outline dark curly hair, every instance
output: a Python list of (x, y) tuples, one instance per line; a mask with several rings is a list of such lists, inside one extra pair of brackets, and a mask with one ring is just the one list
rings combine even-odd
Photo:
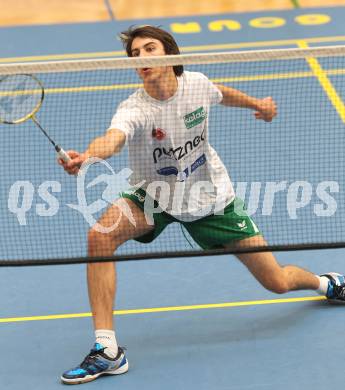
[[(173, 55), (180, 54), (180, 51), (176, 42), (172, 35), (158, 27), (151, 26), (147, 25), (148, 26), (138, 26), (140, 27), (131, 26), (128, 30), (121, 32), (120, 37), (121, 40), (128, 56), (128, 57), (132, 57), (131, 47), (133, 40), (137, 37), (146, 37), (156, 39), (160, 41), (163, 45), (166, 55)], [(172, 66), (176, 76), (181, 76), (184, 70), (182, 65)]]

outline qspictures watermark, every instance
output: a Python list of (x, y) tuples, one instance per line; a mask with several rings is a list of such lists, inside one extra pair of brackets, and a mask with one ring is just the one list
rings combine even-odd
[[(45, 181), (36, 187), (29, 181), (25, 180), (13, 182), (8, 192), (8, 210), (15, 216), (19, 226), (27, 226), (29, 222), (28, 215), (32, 213), (39, 217), (46, 218), (53, 217), (58, 214), (61, 206), (66, 206), (80, 214), (90, 227), (102, 233), (109, 233), (117, 228), (122, 218), (127, 218), (134, 227), (136, 224), (130, 208), (125, 200), (118, 195), (124, 192), (129, 192), (143, 204), (146, 219), (149, 224), (153, 224), (153, 216), (172, 207), (173, 215), (179, 215), (182, 211), (182, 204), (186, 202), (189, 210), (197, 210), (196, 205), (202, 193), (214, 193), (216, 190), (211, 182), (203, 181), (194, 182), (192, 186), (185, 187), (186, 182), (176, 182), (173, 189), (167, 181), (155, 181), (147, 184), (144, 180), (134, 186), (130, 184), (129, 179), (133, 172), (127, 167), (116, 173), (107, 161), (95, 158), (84, 163), (76, 179), (76, 203), (69, 203), (61, 205), (58, 194), (62, 193), (62, 183), (53, 180)], [(281, 208), (283, 203), (289, 218), (293, 220), (298, 219), (300, 210), (310, 207), (313, 214), (318, 217), (331, 217), (337, 212), (337, 203), (335, 195), (340, 192), (339, 182), (333, 181), (323, 181), (316, 184), (301, 180), (291, 182), (284, 181), (252, 182), (238, 182), (235, 186), (235, 191), (238, 198), (246, 200), (246, 211), (242, 202), (235, 203), (235, 212), (239, 215), (258, 215), (269, 216), (274, 214), (277, 202)], [(119, 216), (113, 224), (107, 227), (100, 225), (95, 215), (111, 206), (116, 205), (119, 209)], [(224, 199), (223, 189), (218, 189), (220, 201), (196, 211), (194, 215), (195, 219), (214, 213), (222, 214), (226, 205), (221, 203)], [(89, 168), (95, 163), (102, 164), (108, 172), (100, 174), (87, 183), (86, 179)], [(100, 183), (104, 183), (107, 187), (97, 194), (97, 199), (89, 204), (87, 200), (87, 192)], [(153, 202), (153, 197), (144, 197), (139, 189), (144, 185), (148, 194), (156, 194), (155, 199), (158, 203)]]

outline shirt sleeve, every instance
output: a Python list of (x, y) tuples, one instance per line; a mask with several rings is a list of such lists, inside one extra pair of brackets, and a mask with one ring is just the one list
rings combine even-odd
[(109, 129), (117, 129), (125, 133), (126, 137), (126, 144), (133, 139), (134, 135), (142, 130), (145, 126), (145, 117), (142, 110), (138, 107), (131, 107), (126, 103), (122, 103), (118, 108), (116, 112), (111, 121)]
[(213, 105), (218, 104), (223, 100), (223, 96), (221, 92), (216, 86), (213, 82), (208, 79), (208, 85), (209, 83), (208, 90), (209, 91), (208, 93), (210, 101), (210, 105)]
[(200, 75), (202, 79), (206, 94), (206, 96), (208, 96), (210, 106), (211, 105), (219, 104), (223, 100), (223, 96), (221, 92), (212, 81), (209, 80), (208, 77), (201, 73), (200, 74)]

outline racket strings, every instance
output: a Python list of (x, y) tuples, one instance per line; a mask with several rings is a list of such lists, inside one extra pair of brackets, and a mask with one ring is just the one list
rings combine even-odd
[(29, 75), (16, 75), (12, 76), (6, 77), (0, 81), (0, 121), (4, 123), (19, 123), (34, 115), (37, 112), (41, 105), (43, 100), (43, 88), (37, 79)]

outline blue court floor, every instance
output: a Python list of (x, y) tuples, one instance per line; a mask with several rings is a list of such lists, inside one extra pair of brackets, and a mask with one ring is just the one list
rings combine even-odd
[[(324, 300), (311, 300), (313, 293), (297, 292), (282, 296), (273, 295), (257, 284), (243, 266), (230, 255), (213, 258), (133, 262), (119, 265), (119, 289), (116, 308), (130, 312), (116, 316), (118, 341), (127, 347), (131, 370), (121, 377), (106, 377), (82, 386), (107, 390), (115, 386), (123, 386), (129, 389), (145, 388), (156, 389), (196, 388), (235, 389), (299, 389), (303, 388), (320, 389), (341, 383), (343, 373), (336, 368), (343, 359), (342, 337), (345, 314), (342, 306), (331, 306)], [(0, 372), (3, 388), (18, 389), (25, 385), (25, 389), (58, 389), (61, 385), (58, 379), (61, 372), (79, 362), (94, 342), (90, 317), (80, 317), (88, 311), (84, 266), (52, 266), (17, 269), (2, 269), (1, 297), (2, 295), (1, 344), (4, 353)], [(319, 273), (331, 270), (343, 271), (344, 255), (342, 249), (304, 252), (279, 253), (278, 258), (284, 264), (293, 263)], [(211, 305), (225, 303), (236, 304), (240, 302), (244, 305), (215, 308)], [(152, 309), (156, 312), (135, 313), (137, 309)], [(37, 318), (37, 316), (52, 316), (52, 319)], [(187, 305), (192, 307), (186, 310), (177, 311)], [(198, 310), (197, 305), (209, 305)], [(67, 318), (75, 313), (77, 318)], [(65, 318), (55, 318), (62, 314)]]

